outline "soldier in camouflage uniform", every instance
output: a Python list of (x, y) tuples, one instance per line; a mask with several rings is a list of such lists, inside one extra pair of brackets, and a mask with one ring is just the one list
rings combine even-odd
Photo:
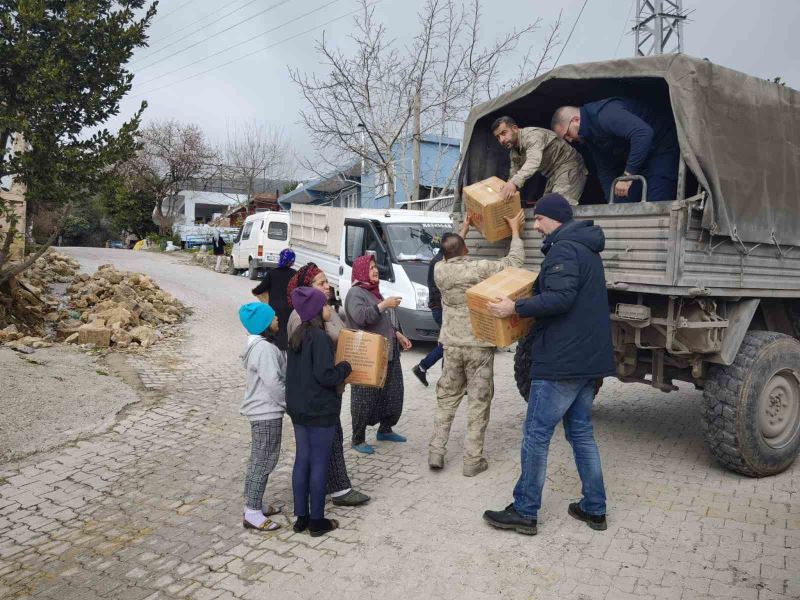
[(548, 179), (543, 193), (556, 192), (565, 197), (571, 205), (577, 205), (584, 188), (588, 172), (581, 156), (572, 146), (565, 142), (549, 129), (530, 127), (520, 129), (511, 117), (504, 116), (497, 119), (493, 124), (492, 131), (499, 143), (510, 150), (511, 164), (508, 183), (504, 186), (502, 193), (504, 198), (509, 198), (520, 189), (531, 176), (539, 172)]
[(445, 259), (437, 264), (434, 271), (434, 280), (441, 293), (443, 320), (439, 341), (444, 347), (444, 360), (442, 374), (437, 385), (437, 405), (433, 433), (429, 447), (429, 466), (434, 469), (442, 469), (451, 426), (460, 402), (466, 392), (469, 397), (467, 438), (465, 442), (463, 472), (464, 476), (474, 476), (487, 469), (488, 464), (483, 454), (485, 433), (490, 414), (490, 406), (493, 393), (493, 376), (494, 348), (490, 343), (477, 339), (473, 334), (466, 299), (466, 290), (507, 267), (521, 267), (524, 260), (524, 245), (519, 235), (524, 219), (524, 212), (520, 211), (516, 217), (507, 220), (512, 230), (512, 239), (508, 256), (500, 261), (467, 259), (467, 249), (462, 236), (454, 235), (443, 241), (442, 248)]

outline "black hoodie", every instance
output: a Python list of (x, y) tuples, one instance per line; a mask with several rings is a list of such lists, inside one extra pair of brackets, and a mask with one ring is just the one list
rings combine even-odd
[(561, 380), (566, 379), (586, 379), (603, 377), (615, 373), (608, 300), (603, 265), (599, 253), (604, 249), (605, 239), (602, 230), (591, 221), (573, 221), (564, 224), (544, 239), (542, 251), (545, 255), (532, 297), (516, 302), (516, 312), (523, 317), (534, 317), (531, 375), (533, 379)]

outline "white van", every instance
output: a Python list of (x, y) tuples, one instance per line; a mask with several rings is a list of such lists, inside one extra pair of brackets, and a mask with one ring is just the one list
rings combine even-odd
[(448, 213), (405, 210), (350, 209), (298, 204), (291, 208), (291, 245), (297, 256), (296, 264), (301, 265), (311, 261), (323, 270), (342, 301), (351, 287), (352, 264), (355, 258), (368, 253), (374, 253), (379, 271), (381, 292), (386, 296), (398, 296), (403, 299), (396, 312), (402, 333), (412, 340), (435, 341), (438, 337), (439, 329), (428, 306), (427, 275), (430, 261), (436, 253), (443, 234), (452, 230), (452, 221)]
[(264, 268), (277, 266), (280, 251), (289, 246), (289, 214), (285, 212), (265, 211), (247, 217), (234, 242), (232, 252), (233, 269), (238, 270), (249, 270), (249, 277), (253, 280), (260, 278)]

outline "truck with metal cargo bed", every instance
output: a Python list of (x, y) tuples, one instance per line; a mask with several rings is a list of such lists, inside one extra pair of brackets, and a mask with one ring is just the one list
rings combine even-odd
[[(689, 382), (703, 392), (702, 427), (710, 452), (724, 467), (752, 477), (779, 473), (792, 464), (800, 449), (800, 159), (800, 93), (787, 87), (681, 54), (562, 66), (473, 109), (465, 125), (463, 158), (454, 208), (454, 221), (461, 221), (460, 189), (493, 175), (507, 177), (509, 154), (492, 138), (491, 122), (501, 115), (511, 115), (520, 126), (549, 127), (554, 109), (615, 96), (630, 96), (661, 101), (673, 112), (680, 148), (677, 196), (672, 201), (630, 203), (606, 203), (596, 177), (591, 174), (574, 218), (593, 220), (605, 233), (604, 261), (618, 380), (647, 384), (666, 392), (676, 390), (675, 381)], [(519, 391), (526, 399), (529, 387), (530, 345), (521, 340), (515, 354), (515, 374)], [(524, 234), (527, 269), (537, 270), (542, 261), (541, 240), (529, 215)], [(508, 241), (490, 244), (475, 231), (466, 240), (472, 256), (499, 257), (507, 251)], [(537, 174), (521, 190), (524, 203), (541, 197), (545, 181)]]

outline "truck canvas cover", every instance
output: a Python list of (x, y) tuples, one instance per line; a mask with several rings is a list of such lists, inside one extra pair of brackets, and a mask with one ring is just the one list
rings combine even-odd
[[(726, 235), (740, 242), (800, 246), (800, 92), (683, 54), (672, 54), (565, 66), (557, 68), (494, 99), (473, 108), (465, 125), (463, 148), (465, 152), (458, 188), (494, 175), (507, 176), (508, 152), (494, 140), (490, 127), (495, 118), (508, 113), (521, 126), (549, 127), (552, 112), (563, 104), (577, 105), (611, 96), (628, 95), (641, 96), (643, 92), (667, 95), (675, 120), (682, 156), (689, 171), (710, 195), (704, 209), (702, 225), (714, 235)], [(694, 194), (696, 189), (686, 188), (687, 195)]]

